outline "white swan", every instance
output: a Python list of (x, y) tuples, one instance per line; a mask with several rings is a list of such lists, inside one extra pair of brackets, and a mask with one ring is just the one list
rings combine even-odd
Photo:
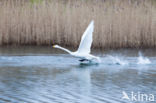
[(93, 39), (92, 40), (93, 36), (94, 25), (94, 21), (91, 21), (91, 22), (86, 30), (83, 35), (82, 35), (80, 44), (78, 50), (74, 52), (71, 51), (58, 45), (55, 45), (52, 47), (57, 48), (63, 50), (67, 52), (73, 56), (76, 57), (80, 58), (79, 62), (80, 61), (82, 62), (85, 61), (91, 61), (95, 59), (96, 60), (99, 62), (100, 62), (100, 58), (90, 54), (91, 50), (91, 46)]

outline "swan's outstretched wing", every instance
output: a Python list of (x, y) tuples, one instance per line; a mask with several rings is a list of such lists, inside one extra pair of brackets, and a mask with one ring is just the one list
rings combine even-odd
[(91, 22), (86, 30), (83, 35), (82, 35), (80, 44), (78, 50), (79, 53), (83, 53), (84, 54), (85, 53), (86, 54), (90, 53), (91, 49), (90, 51), (93, 39), (92, 37), (94, 28), (94, 21), (91, 21)]

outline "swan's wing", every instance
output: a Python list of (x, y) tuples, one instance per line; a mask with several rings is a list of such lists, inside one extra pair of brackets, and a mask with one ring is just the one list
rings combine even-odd
[(78, 50), (79, 53), (83, 53), (87, 54), (90, 53), (91, 49), (91, 47), (93, 39), (92, 36), (93, 38), (92, 34), (93, 36), (94, 25), (94, 21), (91, 21), (91, 22), (84, 33), (81, 38), (81, 40)]

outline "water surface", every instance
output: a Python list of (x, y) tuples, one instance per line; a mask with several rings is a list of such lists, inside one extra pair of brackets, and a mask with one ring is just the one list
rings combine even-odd
[[(155, 95), (155, 102), (156, 100), (156, 54), (155, 50), (150, 49), (142, 50), (105, 50), (96, 52), (96, 50), (93, 51), (93, 54), (100, 56), (102, 61), (99, 65), (83, 65), (79, 63), (78, 59), (72, 57), (64, 52), (47, 47), (25, 47), (15, 48), (5, 47), (1, 47), (0, 50), (0, 103), (56, 103), (129, 103), (134, 101), (122, 99), (123, 94), (121, 93), (124, 91), (131, 97), (131, 92), (138, 93), (152, 94)], [(142, 51), (143, 55), (149, 58), (151, 62), (150, 64), (138, 64), (138, 51)], [(140, 101), (144, 103), (148, 101)]]

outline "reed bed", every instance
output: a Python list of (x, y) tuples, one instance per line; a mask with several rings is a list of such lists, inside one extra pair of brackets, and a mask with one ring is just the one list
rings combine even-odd
[(74, 0), (44, 0), (40, 2), (36, 3), (29, 2), (29, 0), (1, 0), (0, 3), (0, 45), (49, 45), (58, 44), (66, 46), (71, 46), (76, 49), (79, 44), (82, 35), (91, 20), (95, 21), (94, 37), (93, 42), (93, 47), (100, 48), (125, 48), (130, 47), (134, 48), (151, 47), (156, 47), (156, 9), (155, 2), (151, 0), (88, 0), (84, 1)]

